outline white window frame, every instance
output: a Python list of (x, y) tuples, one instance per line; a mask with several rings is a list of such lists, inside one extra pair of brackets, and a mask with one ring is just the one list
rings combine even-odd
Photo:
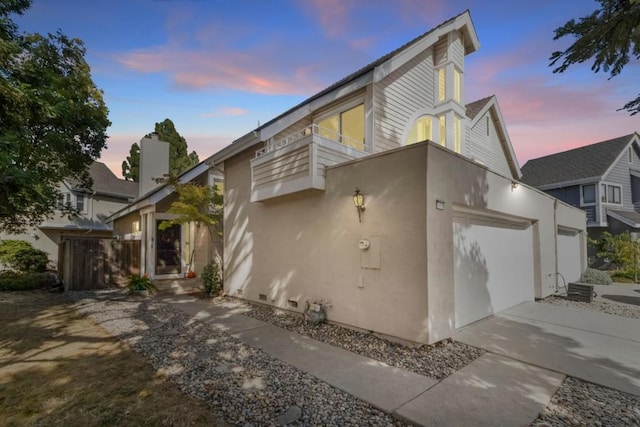
[[(597, 204), (599, 193), (598, 195), (599, 189), (599, 187), (597, 183), (592, 183), (590, 184), (585, 184), (580, 186), (580, 206), (593, 206)], [(592, 202), (585, 202), (583, 197), (584, 193), (584, 187), (588, 187), (589, 186), (594, 186), (594, 201)]]
[(221, 212), (224, 208), (224, 179), (222, 178), (218, 178), (214, 175), (209, 175), (209, 181), (208, 185), (212, 188), (215, 188), (215, 185), (219, 183), (222, 184), (222, 188), (223, 204), (222, 208), (217, 208), (214, 206), (210, 206), (209, 209), (210, 214), (213, 214)]
[[(312, 117), (312, 122), (315, 126), (320, 122), (332, 116), (338, 116), (339, 124), (339, 128), (338, 132), (342, 132), (341, 114), (363, 104), (365, 117), (363, 122), (364, 128), (364, 139), (363, 144), (364, 148), (364, 152), (368, 152), (367, 139), (367, 122), (366, 118), (367, 110), (365, 95), (364, 94), (356, 97), (346, 102), (341, 102), (334, 105), (319, 114)], [(335, 142), (342, 143), (339, 140)]]
[(88, 201), (89, 201), (86, 193), (80, 192), (72, 192), (72, 206), (74, 206), (77, 210), (78, 208), (78, 200), (81, 196), (83, 207), (82, 205), (82, 210), (78, 210), (78, 212), (83, 214), (87, 214), (88, 210)]
[[(623, 200), (622, 187), (621, 185), (607, 182), (601, 182), (599, 188), (600, 192), (599, 197), (600, 202), (604, 204), (618, 206), (623, 206)], [(609, 187), (614, 187), (619, 189), (620, 199), (619, 203), (608, 201), (608, 195)], [(602, 187), (605, 186), (604, 194), (602, 194)]]

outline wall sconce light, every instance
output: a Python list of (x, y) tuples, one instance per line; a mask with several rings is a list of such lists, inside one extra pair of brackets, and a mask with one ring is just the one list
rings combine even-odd
[(436, 209), (440, 210), (444, 210), (445, 208), (445, 201), (441, 200), (436, 200)]
[(360, 191), (358, 187), (357, 186), (354, 194), (353, 197), (353, 202), (358, 212), (359, 220), (359, 222), (362, 222), (361, 217), (362, 212), (365, 210), (364, 201), (364, 196)]
[(514, 181), (511, 182), (511, 187), (512, 191), (518, 188), (519, 187), (519, 183)]

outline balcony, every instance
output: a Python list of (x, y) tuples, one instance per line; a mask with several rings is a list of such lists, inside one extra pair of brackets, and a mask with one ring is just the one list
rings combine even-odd
[(323, 128), (316, 125), (311, 125), (286, 137), (268, 144), (255, 153), (255, 157), (251, 162), (252, 186), (251, 201), (256, 202), (309, 189), (325, 190), (325, 167), (367, 156), (370, 148), (362, 142), (353, 140), (335, 131)]

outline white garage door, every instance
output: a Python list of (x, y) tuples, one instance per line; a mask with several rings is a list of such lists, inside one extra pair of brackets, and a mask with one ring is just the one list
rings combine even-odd
[[(582, 275), (581, 254), (580, 235), (577, 231), (559, 228), (557, 240), (558, 260), (558, 270), (567, 283), (579, 281)], [(560, 285), (562, 285), (562, 281), (560, 278)]]
[(529, 222), (520, 223), (489, 218), (468, 216), (454, 218), (453, 231), (454, 245), (454, 283), (455, 305), (455, 326), (458, 328), (525, 301), (534, 300), (533, 228)]

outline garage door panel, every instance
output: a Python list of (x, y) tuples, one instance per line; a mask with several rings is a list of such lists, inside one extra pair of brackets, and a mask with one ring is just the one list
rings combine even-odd
[(485, 218), (456, 218), (454, 225), (454, 277), (455, 319), (456, 327), (460, 327), (525, 301), (534, 300), (533, 267), (533, 236), (531, 224), (491, 221)]

